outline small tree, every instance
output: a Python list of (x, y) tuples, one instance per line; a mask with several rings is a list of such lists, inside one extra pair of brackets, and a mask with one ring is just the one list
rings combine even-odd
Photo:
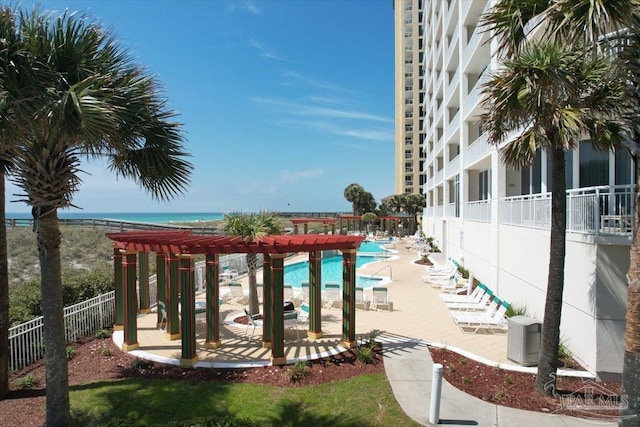
[(378, 217), (375, 213), (371, 212), (368, 212), (363, 214), (361, 218), (363, 222), (365, 222), (367, 228), (367, 232), (371, 231), (370, 230), (370, 226), (374, 224), (378, 219)]

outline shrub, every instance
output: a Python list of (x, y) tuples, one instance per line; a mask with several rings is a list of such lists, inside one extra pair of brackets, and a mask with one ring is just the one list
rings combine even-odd
[(18, 385), (23, 389), (28, 389), (33, 387), (39, 384), (39, 379), (30, 374), (26, 376), (21, 378), (17, 381)]
[(96, 339), (106, 339), (110, 337), (109, 331), (105, 330), (106, 329), (102, 329), (97, 331), (96, 331), (94, 335)]
[(138, 358), (135, 359), (135, 360), (131, 362), (130, 366), (130, 370), (133, 371), (141, 371), (145, 369), (149, 369), (152, 365), (152, 363), (148, 361)]
[(107, 347), (106, 347), (102, 350), (102, 354), (104, 357), (108, 357), (112, 355), (111, 350)]
[(67, 359), (71, 360), (73, 357), (75, 353), (75, 348), (72, 346), (67, 346), (65, 350), (66, 352)]
[(294, 382), (300, 381), (302, 379), (308, 374), (306, 361), (302, 360), (299, 360), (292, 365), (287, 371), (287, 373), (291, 381)]
[(373, 348), (368, 346), (361, 346), (356, 349), (356, 358), (360, 363), (367, 364), (372, 364), (374, 361), (374, 355)]

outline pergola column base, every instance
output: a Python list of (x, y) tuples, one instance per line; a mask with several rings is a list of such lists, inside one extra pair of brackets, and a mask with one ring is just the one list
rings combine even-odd
[(113, 330), (116, 331), (120, 331), (124, 330), (124, 328), (123, 324), (116, 324), (113, 326)]
[(309, 339), (316, 340), (322, 338), (324, 335), (322, 331), (316, 332), (309, 331), (307, 332), (307, 336)]
[(263, 342), (262, 343), (262, 348), (267, 349), (271, 348), (271, 342), (269, 341), (265, 341)]
[(216, 349), (221, 347), (221, 341), (219, 340), (215, 341), (205, 341), (205, 344), (204, 342), (203, 347), (210, 349)]
[(356, 341), (344, 341), (344, 340), (340, 342), (340, 346), (349, 349), (355, 348), (357, 345)]
[(285, 365), (286, 363), (286, 357), (272, 357), (271, 360), (271, 364), (275, 366), (276, 365)]
[(184, 368), (193, 368), (195, 365), (199, 360), (197, 356), (196, 357), (189, 359), (181, 358), (180, 361), (180, 366)]
[(138, 349), (140, 346), (138, 342), (133, 343), (128, 344), (123, 342), (121, 350), (125, 352), (127, 352)]
[(176, 340), (181, 339), (181, 333), (172, 334), (168, 333), (165, 332), (165, 338), (167, 338), (169, 340)]

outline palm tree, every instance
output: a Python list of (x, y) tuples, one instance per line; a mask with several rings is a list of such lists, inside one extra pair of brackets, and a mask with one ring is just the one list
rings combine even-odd
[[(283, 225), (275, 212), (267, 211), (263, 211), (256, 213), (247, 213), (233, 212), (224, 214), (224, 220), (223, 229), (226, 233), (237, 236), (248, 242), (259, 240), (266, 236), (281, 233), (283, 229)], [(249, 308), (250, 314), (255, 314), (259, 313), (259, 301), (258, 297), (256, 276), (258, 263), (258, 256), (254, 253), (247, 253), (246, 258), (248, 270), (249, 288)]]
[(362, 200), (364, 196), (365, 191), (363, 187), (356, 183), (351, 183), (345, 188), (344, 192), (344, 196), (346, 200), (352, 204), (353, 214), (356, 215), (361, 215), (361, 210)]
[(183, 139), (180, 125), (173, 121), (175, 114), (166, 108), (166, 101), (161, 98), (157, 81), (141, 67), (132, 63), (133, 58), (118, 45), (111, 33), (84, 16), (65, 13), (53, 20), (38, 10), (20, 13), (18, 33), (20, 46), (27, 54), (37, 78), (31, 82), (36, 96), (28, 101), (36, 107), (22, 125), (14, 160), (15, 170), (10, 179), (21, 189), (20, 200), (31, 206), (34, 217), (41, 273), (41, 285), (46, 363), (46, 418), (48, 426), (64, 426), (70, 424), (69, 395), (60, 260), (60, 233), (57, 209), (72, 207), (72, 199), (80, 184), (80, 165), (83, 158), (104, 157), (117, 176), (133, 179), (155, 199), (167, 201), (183, 193), (188, 184), (192, 165), (184, 158), (188, 156), (183, 147)]
[(370, 226), (374, 224), (378, 219), (378, 215), (377, 215), (373, 212), (365, 212), (361, 217), (362, 221), (367, 225), (367, 232), (370, 231)]
[(565, 152), (577, 148), (581, 139), (587, 133), (596, 149), (607, 150), (619, 145), (622, 140), (622, 127), (618, 119), (624, 108), (622, 82), (610, 58), (599, 56), (587, 56), (551, 41), (531, 42), (522, 47), (514, 57), (505, 61), (502, 68), (492, 76), (483, 89), (488, 96), (485, 102), (487, 108), (482, 120), (493, 144), (500, 145), (511, 131), (524, 130), (520, 135), (502, 149), (501, 156), (506, 165), (517, 168), (531, 164), (538, 150), (549, 150), (551, 161), (552, 183), (552, 201), (549, 270), (542, 333), (542, 342), (535, 387), (541, 393), (552, 392), (544, 385), (554, 380), (556, 370), (564, 279), (566, 212)]

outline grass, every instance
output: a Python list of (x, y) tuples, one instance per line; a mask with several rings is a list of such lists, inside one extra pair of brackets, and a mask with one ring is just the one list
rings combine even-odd
[(345, 427), (398, 425), (419, 426), (405, 415), (394, 398), (384, 374), (366, 374), (346, 380), (314, 386), (284, 388), (252, 384), (207, 382), (197, 383), (175, 380), (131, 379), (114, 382), (99, 382), (71, 387), (71, 407), (75, 425), (110, 426), (114, 425), (143, 426), (223, 425), (234, 426), (297, 426), (304, 425)]

